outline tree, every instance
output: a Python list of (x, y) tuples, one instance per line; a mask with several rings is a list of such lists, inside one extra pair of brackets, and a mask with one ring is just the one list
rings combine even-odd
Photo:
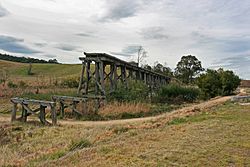
[(236, 88), (240, 85), (240, 81), (241, 81), (239, 77), (233, 73), (233, 71), (228, 70), (224, 71), (221, 67), (218, 71), (209, 69), (203, 74), (201, 74), (197, 81), (197, 84), (198, 86), (201, 90), (205, 98), (209, 98), (214, 97), (220, 95), (231, 95)]
[(206, 73), (205, 74), (201, 74), (199, 78), (197, 80), (197, 84), (198, 86), (201, 90), (204, 98), (211, 98), (216, 96), (220, 94), (221, 94), (222, 85), (221, 80), (221, 79), (218, 72), (215, 70), (207, 69)]
[(137, 58), (137, 62), (139, 67), (142, 62), (147, 56), (147, 51), (142, 47), (144, 46), (140, 46), (138, 47)]
[(231, 95), (236, 88), (240, 85), (241, 80), (238, 76), (233, 73), (233, 71), (228, 70), (224, 71), (221, 67), (218, 71), (219, 74), (221, 79), (222, 85), (222, 95)]
[(195, 56), (189, 55), (187, 56), (182, 56), (181, 60), (178, 63), (176, 68), (175, 69), (175, 76), (183, 82), (187, 84), (192, 83), (194, 79), (200, 72), (204, 70), (202, 67), (201, 62)]
[(142, 68), (152, 71), (152, 67), (150, 65), (146, 64), (147, 65), (143, 65)]
[(49, 58), (48, 63), (57, 64), (58, 64), (58, 63), (57, 59), (50, 59)]
[(162, 63), (156, 62), (155, 63), (155, 64), (153, 68), (153, 71), (159, 73), (163, 74), (170, 77), (173, 76), (173, 72), (172, 72), (171, 68), (167, 67), (165, 62), (165, 65), (160, 64)]

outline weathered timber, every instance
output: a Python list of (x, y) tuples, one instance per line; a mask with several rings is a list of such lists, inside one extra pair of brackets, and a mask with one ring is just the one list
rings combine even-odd
[[(51, 113), (52, 125), (56, 125), (57, 121), (56, 115), (55, 104), (54, 102), (37, 100), (20, 98), (11, 98), (11, 102), (13, 103), (13, 108), (11, 116), (11, 121), (13, 121), (17, 120), (16, 118), (17, 106), (18, 104), (22, 106), (22, 111), (20, 120), (24, 122), (28, 121), (27, 120), (27, 117), (32, 114), (33, 115), (34, 115), (38, 112), (39, 117), (40, 121), (44, 124), (49, 124), (49, 122), (45, 119), (46, 117), (45, 108), (49, 107), (51, 111)], [(30, 105), (37, 105), (40, 107), (38, 108), (33, 110), (28, 106)]]
[[(97, 95), (106, 96), (106, 90), (109, 89), (111, 93), (117, 88), (118, 80), (121, 80), (125, 87), (129, 87), (128, 83), (128, 79), (133, 79), (142, 81), (148, 85), (152, 89), (160, 86), (169, 83), (170, 78), (162, 74), (158, 73), (139, 67), (136, 65), (122, 60), (112, 56), (105, 53), (84, 53), (86, 57), (79, 57), (83, 64), (82, 72), (80, 78), (78, 93), (80, 96), (90, 94), (89, 85), (91, 79), (95, 85), (95, 89), (94, 93)], [(94, 62), (95, 68), (94, 66), (95, 72), (93, 73), (90, 68), (90, 63)], [(110, 72), (107, 74), (105, 71), (106, 66), (108, 66)], [(82, 79), (85, 73), (86, 71), (86, 80)], [(88, 85), (86, 86), (83, 89), (83, 85)], [(119, 74), (118, 73), (118, 68), (120, 69)], [(109, 84), (109, 87), (105, 86)]]
[[(85, 95), (81, 97), (63, 96), (54, 95), (53, 97), (52, 95), (52, 99), (55, 103), (59, 102), (60, 106), (60, 114), (61, 118), (65, 118), (63, 117), (65, 116), (64, 109), (68, 107), (71, 108), (72, 113), (73, 113), (77, 116), (83, 116), (84, 113), (88, 113), (87, 112), (88, 107), (87, 109), (88, 100), (89, 100), (93, 99), (96, 103), (96, 101), (104, 100), (105, 102), (106, 97), (104, 96), (95, 96)], [(82, 105), (82, 111), (77, 110), (77, 107), (78, 105)]]

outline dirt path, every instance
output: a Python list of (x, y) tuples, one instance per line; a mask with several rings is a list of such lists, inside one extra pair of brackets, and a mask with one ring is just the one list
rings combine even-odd
[(175, 115), (175, 116), (180, 115), (189, 111), (198, 110), (202, 110), (206, 109), (222, 104), (227, 101), (231, 99), (231, 96), (227, 96), (225, 97), (221, 97), (204, 102), (187, 107), (182, 108), (171, 112), (162, 114), (158, 116), (141, 118), (127, 119), (119, 120), (101, 121), (76, 121), (74, 120), (70, 121), (62, 120), (58, 122), (62, 125), (83, 125), (87, 126), (106, 125), (115, 125), (122, 124), (133, 123), (149, 121), (153, 121), (159, 119), (164, 118)]
[[(192, 113), (194, 110), (198, 111), (210, 108), (216, 106), (225, 102), (231, 98), (231, 96), (226, 96), (228, 97), (221, 97), (197, 104), (187, 107), (182, 108), (171, 112), (162, 114), (158, 116), (141, 118), (127, 119), (120, 120), (102, 121), (86, 121), (66, 120), (60, 120), (57, 122), (61, 125), (75, 125), (94, 126), (111, 125), (126, 124), (131, 123), (135, 123), (149, 121), (153, 121), (159, 119), (166, 118), (170, 117), (175, 116), (175, 117), (179, 115), (179, 116), (183, 115), (183, 114), (191, 111)], [(10, 120), (10, 115), (8, 118), (8, 115), (0, 115), (0, 122), (9, 122)]]

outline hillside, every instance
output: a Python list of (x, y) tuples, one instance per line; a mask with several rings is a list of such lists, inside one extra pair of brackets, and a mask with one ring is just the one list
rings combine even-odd
[(28, 77), (30, 78), (39, 76), (50, 77), (60, 77), (75, 76), (79, 76), (81, 71), (81, 65), (79, 64), (46, 64), (36, 63), (32, 64), (32, 73), (35, 75), (27, 75), (27, 71), (29, 67), (29, 64), (27, 63), (20, 63), (2, 60), (0, 60), (0, 69), (6, 71), (10, 76), (11, 77), (19, 77), (23, 78)]

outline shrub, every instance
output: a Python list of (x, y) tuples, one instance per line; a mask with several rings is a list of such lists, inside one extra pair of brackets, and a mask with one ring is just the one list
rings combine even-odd
[(115, 100), (121, 102), (139, 101), (146, 101), (144, 100), (148, 97), (149, 91), (149, 90), (148, 86), (144, 83), (143, 82), (129, 81), (129, 88), (126, 88), (124, 85), (120, 84), (119, 83), (117, 89), (113, 92), (107, 97), (109, 101), (111, 101)]
[(203, 74), (198, 78), (197, 83), (202, 92), (203, 98), (211, 98), (220, 95), (228, 95), (232, 94), (235, 89), (239, 86), (240, 82), (240, 78), (231, 71), (228, 70), (224, 71), (223, 69), (215, 70), (208, 69), (205, 74)]
[(19, 86), (11, 81), (9, 81), (7, 85), (9, 88), (17, 88)]
[(77, 88), (79, 85), (79, 78), (77, 77), (71, 77), (73, 78), (68, 78), (63, 80), (61, 84), (62, 86), (70, 88)]
[(170, 102), (168, 101), (177, 102), (181, 102), (186, 101), (190, 102), (194, 101), (198, 98), (200, 94), (200, 90), (196, 88), (192, 87), (187, 87), (176, 84), (168, 84), (170, 85), (163, 86), (159, 91), (157, 94), (156, 98), (155, 96), (157, 102)]

